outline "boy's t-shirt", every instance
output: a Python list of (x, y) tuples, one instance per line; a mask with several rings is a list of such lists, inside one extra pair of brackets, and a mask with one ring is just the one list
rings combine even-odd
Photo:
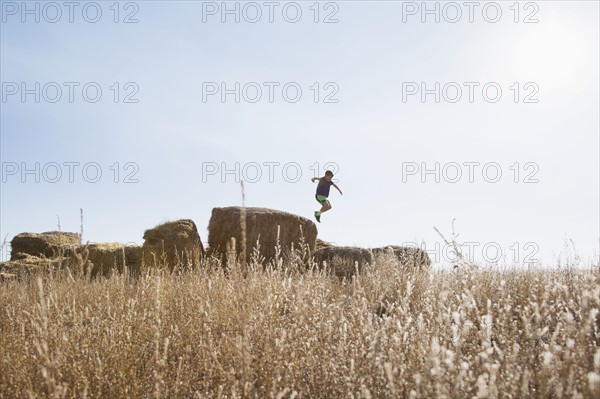
[(316, 192), (316, 195), (321, 195), (327, 197), (329, 196), (330, 191), (330, 187), (334, 184), (333, 181), (328, 181), (324, 178), (321, 178), (319, 181)]

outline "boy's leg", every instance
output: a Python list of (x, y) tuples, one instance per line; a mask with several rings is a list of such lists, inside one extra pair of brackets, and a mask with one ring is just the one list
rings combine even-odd
[(326, 201), (323, 201), (323, 205), (320, 211), (318, 212), (323, 213), (331, 209), (332, 207), (329, 201), (328, 200), (324, 200)]
[[(315, 195), (315, 198), (318, 203), (322, 206), (322, 200), (318, 197), (320, 197), (319, 195)], [(320, 216), (320, 211), (316, 211), (313, 213), (317, 216)]]
[(332, 207), (330, 203), (327, 198), (328, 197), (317, 195), (315, 196), (317, 200), (322, 206), (320, 210), (315, 212), (316, 213), (314, 214), (319, 216), (323, 213), (331, 209)]

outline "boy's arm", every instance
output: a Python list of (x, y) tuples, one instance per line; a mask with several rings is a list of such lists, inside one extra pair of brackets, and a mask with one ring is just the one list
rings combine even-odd
[(311, 177), (311, 182), (313, 182), (314, 184), (315, 180), (318, 181), (321, 179), (317, 177), (313, 177), (312, 179)]
[(342, 192), (336, 184), (333, 184), (333, 187), (337, 189), (342, 196), (343, 194)]

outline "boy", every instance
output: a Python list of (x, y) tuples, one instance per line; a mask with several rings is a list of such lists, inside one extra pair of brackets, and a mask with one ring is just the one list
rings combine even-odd
[(320, 210), (314, 212), (315, 219), (320, 223), (320, 218), (321, 214), (331, 209), (332, 207), (328, 199), (329, 194), (331, 186), (335, 187), (342, 196), (343, 194), (339, 187), (331, 181), (333, 176), (333, 171), (327, 170), (324, 177), (318, 178), (312, 178), (311, 182), (319, 181), (317, 188), (315, 198), (323, 206)]

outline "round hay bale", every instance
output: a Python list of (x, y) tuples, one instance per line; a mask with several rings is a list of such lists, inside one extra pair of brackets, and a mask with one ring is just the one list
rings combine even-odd
[(57, 256), (62, 253), (66, 254), (70, 253), (73, 249), (81, 243), (80, 235), (77, 233), (54, 231), (41, 233), (21, 233), (15, 236), (11, 242), (11, 260), (17, 260), (17, 254), (21, 253), (36, 256), (41, 256), (49, 258)]
[(166, 222), (144, 232), (144, 243), (142, 247), (142, 255), (143, 261), (146, 267), (158, 266), (167, 268), (172, 271), (180, 261), (185, 267), (189, 264), (196, 265), (205, 253), (196, 225), (192, 220), (185, 219), (174, 221)]
[(356, 247), (337, 247), (334, 246), (326, 248), (322, 248), (315, 251), (314, 256), (320, 267), (322, 267), (324, 261), (332, 273), (341, 278), (345, 277), (349, 278), (362, 270), (365, 265), (372, 263), (372, 257), (371, 252), (367, 249)]
[(141, 265), (142, 247), (134, 245), (127, 245), (119, 243), (94, 243), (87, 246), (89, 252), (88, 259), (93, 264), (91, 275), (95, 276), (99, 275), (108, 276), (113, 270), (122, 274), (126, 266), (130, 273), (135, 274), (139, 274)]
[[(286, 212), (267, 208), (248, 207), (244, 209), (245, 215), (246, 260), (250, 259), (253, 250), (259, 242), (260, 248), (260, 253), (267, 261), (275, 258), (277, 242), (281, 245), (282, 250), (288, 250), (293, 243), (295, 248), (299, 248), (303, 237), (311, 252), (315, 248), (317, 232), (316, 225), (309, 219)], [(221, 254), (225, 260), (228, 244), (233, 236), (235, 243), (235, 252), (240, 255), (243, 249), (241, 221), (242, 207), (225, 207), (223, 208), (213, 208), (208, 228), (209, 232), (209, 244), (212, 253)]]
[(389, 254), (393, 254), (398, 260), (402, 266), (406, 268), (427, 269), (431, 266), (431, 261), (427, 253), (418, 247), (410, 246), (406, 247), (392, 245), (384, 247), (370, 249), (374, 256)]

